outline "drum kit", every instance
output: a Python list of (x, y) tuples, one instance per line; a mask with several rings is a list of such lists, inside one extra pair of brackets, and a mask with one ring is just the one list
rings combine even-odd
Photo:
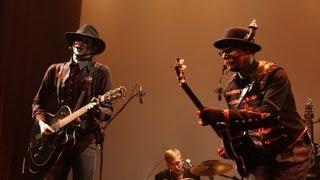
[(233, 169), (233, 166), (230, 164), (222, 162), (218, 160), (206, 160), (208, 161), (204, 161), (197, 165), (190, 168), (190, 173), (200, 176), (205, 176), (209, 177), (210, 180), (213, 180), (215, 175), (221, 176), (226, 178), (229, 179), (236, 179), (236, 180), (240, 179), (234, 176), (233, 177), (225, 175), (225, 174)]

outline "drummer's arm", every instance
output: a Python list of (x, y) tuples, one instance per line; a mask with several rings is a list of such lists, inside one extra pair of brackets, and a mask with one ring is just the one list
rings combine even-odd
[(218, 148), (217, 151), (218, 155), (223, 158), (225, 159), (229, 159), (228, 158), (226, 154), (223, 146), (222, 146)]

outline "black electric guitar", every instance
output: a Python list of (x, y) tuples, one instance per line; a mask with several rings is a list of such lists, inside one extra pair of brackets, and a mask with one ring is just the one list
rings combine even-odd
[(74, 125), (70, 123), (93, 108), (98, 105), (102, 102), (113, 102), (113, 101), (124, 97), (126, 91), (125, 87), (121, 86), (104, 94), (99, 97), (97, 102), (91, 102), (76, 111), (72, 113), (68, 106), (62, 106), (58, 112), (55, 115), (47, 114), (46, 113), (48, 125), (56, 132), (50, 135), (42, 135), (40, 132), (40, 128), (38, 123), (35, 124), (31, 132), (28, 152), (29, 168), (31, 172), (37, 172), (42, 169), (50, 168), (51, 165), (58, 160), (62, 152), (64, 147), (68, 144), (75, 144), (76, 139), (75, 136), (76, 132), (80, 125)]
[[(225, 152), (225, 153), (228, 157), (230, 159), (234, 160), (236, 164), (238, 173), (243, 177), (247, 177), (248, 175), (244, 159), (235, 152), (234, 149), (230, 136), (230, 134), (227, 128), (225, 123), (221, 122), (219, 122), (215, 124), (211, 124), (211, 126), (220, 138), (221, 138)], [(204, 109), (204, 107), (197, 97), (193, 92), (186, 82), (184, 71), (186, 69), (186, 65), (184, 63), (184, 59), (178, 58), (176, 64), (175, 69), (176, 71), (179, 84), (190, 98), (195, 105), (200, 111)]]

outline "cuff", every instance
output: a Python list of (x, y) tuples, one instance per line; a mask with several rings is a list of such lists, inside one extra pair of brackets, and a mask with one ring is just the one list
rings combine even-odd
[(228, 122), (230, 118), (230, 116), (229, 109), (225, 109), (223, 110), (224, 120)]

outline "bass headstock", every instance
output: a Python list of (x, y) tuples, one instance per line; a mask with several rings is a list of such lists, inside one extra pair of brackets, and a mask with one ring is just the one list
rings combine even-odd
[(310, 97), (307, 101), (306, 105), (305, 106), (305, 110), (304, 115), (305, 119), (309, 119), (309, 120), (314, 118), (314, 110), (312, 102), (312, 100)]
[(177, 58), (176, 60), (176, 64), (175, 69), (178, 80), (180, 85), (186, 81), (185, 78), (184, 72), (187, 66), (184, 63), (184, 59), (180, 58)]

